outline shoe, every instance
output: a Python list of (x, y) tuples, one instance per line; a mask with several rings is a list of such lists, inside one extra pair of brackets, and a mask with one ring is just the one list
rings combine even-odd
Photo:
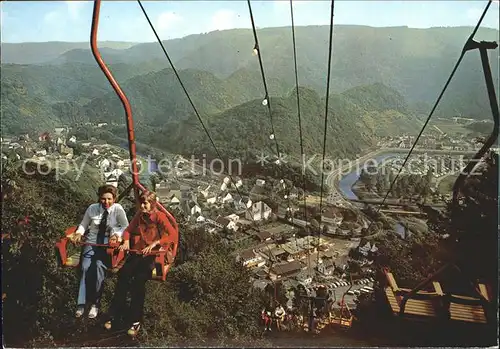
[(84, 306), (78, 306), (75, 316), (77, 317), (75, 318), (79, 318), (84, 314), (85, 310)]
[(88, 318), (91, 319), (96, 318), (98, 314), (98, 309), (96, 305), (92, 305), (92, 306), (89, 312)]
[(139, 322), (137, 322), (132, 325), (132, 327), (127, 331), (128, 335), (133, 336), (133, 337), (137, 335), (139, 331), (140, 327), (141, 326)]
[(105, 329), (110, 330), (112, 327), (112, 320), (108, 320), (104, 325)]

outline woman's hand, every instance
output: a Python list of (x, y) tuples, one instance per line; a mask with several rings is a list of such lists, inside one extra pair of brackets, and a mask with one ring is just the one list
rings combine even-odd
[(142, 250), (142, 253), (145, 255), (150, 253), (154, 247), (156, 247), (159, 243), (159, 241), (156, 241), (146, 247)]
[(125, 251), (130, 249), (130, 244), (129, 240), (125, 240), (122, 245), (121, 244), (118, 248), (121, 250)]
[(121, 239), (119, 235), (118, 234), (114, 234), (110, 237), (109, 242), (111, 244), (113, 244), (121, 242)]

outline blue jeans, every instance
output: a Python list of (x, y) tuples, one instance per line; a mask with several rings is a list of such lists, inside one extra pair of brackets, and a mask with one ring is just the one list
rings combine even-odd
[(81, 261), (82, 275), (80, 283), (78, 298), (78, 305), (83, 306), (88, 303), (92, 304), (99, 305), (107, 269), (106, 264), (101, 256), (93, 258), (93, 257), (96, 252), (92, 246), (85, 245), (83, 249), (82, 254)]

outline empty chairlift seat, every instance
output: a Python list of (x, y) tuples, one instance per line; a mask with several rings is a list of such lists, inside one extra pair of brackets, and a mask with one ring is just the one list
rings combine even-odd
[[(432, 285), (435, 291), (426, 291), (422, 290), (417, 292), (408, 299), (405, 306), (403, 315), (412, 318), (428, 319), (433, 318), (444, 317), (450, 320), (473, 323), (488, 323), (483, 306), (482, 300), (478, 297), (450, 294), (444, 293), (439, 282), (433, 280)], [(392, 273), (385, 271), (388, 286), (385, 287), (385, 294), (392, 311), (395, 315), (399, 315), (401, 310), (403, 297), (411, 292), (411, 289), (404, 288), (400, 288), (397, 284)], [(484, 284), (479, 284), (478, 289), (486, 300), (490, 300)]]

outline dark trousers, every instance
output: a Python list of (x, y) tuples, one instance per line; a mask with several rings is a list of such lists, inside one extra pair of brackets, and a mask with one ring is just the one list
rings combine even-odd
[(130, 308), (129, 319), (133, 322), (141, 322), (143, 315), (143, 310), (145, 298), (145, 287), (146, 283), (151, 277), (153, 266), (155, 256), (129, 255), (125, 263), (119, 272), (115, 293), (110, 309), (110, 314), (112, 318), (122, 317), (127, 306), (126, 301), (127, 295), (130, 291), (131, 299)]

